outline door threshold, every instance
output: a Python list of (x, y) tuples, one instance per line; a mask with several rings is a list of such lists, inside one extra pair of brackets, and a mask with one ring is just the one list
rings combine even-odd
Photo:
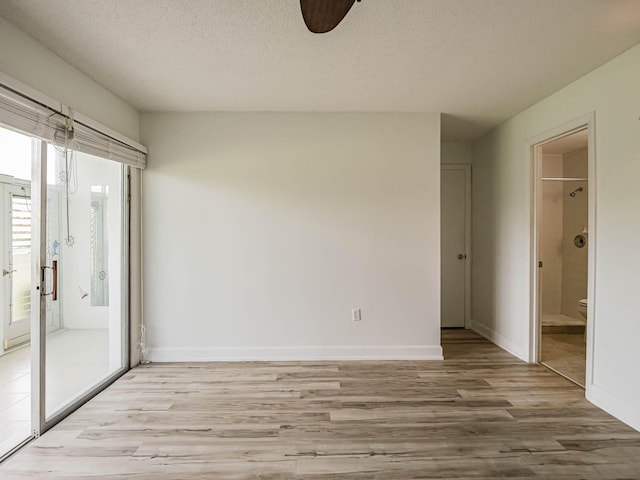
[(548, 369), (561, 376), (575, 384), (583, 389), (586, 387), (574, 379), (565, 374), (558, 370), (548, 365), (541, 361), (539, 364)]

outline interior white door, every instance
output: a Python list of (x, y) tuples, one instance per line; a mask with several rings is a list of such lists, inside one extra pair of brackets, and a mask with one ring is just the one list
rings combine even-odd
[(31, 297), (31, 204), (30, 188), (24, 186), (3, 184), (4, 195), (3, 228), (5, 236), (5, 249), (3, 263), (2, 276), (5, 292), (5, 297), (9, 300), (3, 313), (5, 319), (3, 343), (5, 349), (28, 341), (30, 331)]
[(466, 306), (467, 262), (466, 236), (468, 183), (467, 178), (470, 166), (443, 166), (441, 170), (441, 327), (465, 327)]

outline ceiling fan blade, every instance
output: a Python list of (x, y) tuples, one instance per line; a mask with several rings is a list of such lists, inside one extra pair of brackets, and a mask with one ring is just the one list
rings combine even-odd
[(308, 29), (314, 33), (325, 33), (330, 31), (338, 25), (346, 15), (355, 2), (355, 0), (300, 0), (303, 19)]

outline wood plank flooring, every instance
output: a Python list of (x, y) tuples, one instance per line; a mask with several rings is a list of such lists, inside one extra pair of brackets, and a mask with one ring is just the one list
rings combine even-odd
[(445, 361), (152, 364), (133, 369), (115, 384), (0, 467), (1, 479), (224, 479), (395, 480), (426, 479), (640, 479), (640, 434), (585, 401), (583, 390), (544, 367), (523, 363), (470, 331), (444, 331)]

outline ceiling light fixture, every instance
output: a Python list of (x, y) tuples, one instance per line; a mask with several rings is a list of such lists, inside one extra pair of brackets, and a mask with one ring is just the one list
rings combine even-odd
[(334, 29), (343, 19), (352, 7), (356, 0), (300, 0), (302, 15), (307, 28), (314, 33), (325, 33)]

